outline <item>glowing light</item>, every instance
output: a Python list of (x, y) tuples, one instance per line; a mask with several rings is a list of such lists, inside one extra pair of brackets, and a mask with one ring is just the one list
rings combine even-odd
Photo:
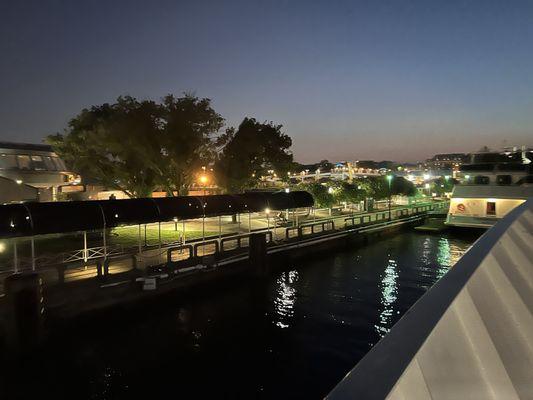
[(270, 214), (270, 209), (268, 208), (265, 209), (265, 214), (268, 214), (266, 215)]
[(424, 185), (425, 189), (429, 189), (430, 188), (430, 184), (428, 183), (427, 183)]
[(205, 175), (201, 175), (199, 179), (202, 184), (206, 184), (208, 181), (208, 177)]
[(23, 181), (19, 179), (17, 179), (16, 181), (16, 185), (17, 184), (19, 185), (23, 183)]
[(285, 192), (288, 193), (290, 192), (290, 188), (285, 188)]
[(1, 242), (0, 243), (0, 253), (3, 253), (5, 251), (6, 247), (5, 243)]
[(423, 174), (423, 179), (425, 180), (429, 180), (430, 179), (430, 175), (428, 174)]

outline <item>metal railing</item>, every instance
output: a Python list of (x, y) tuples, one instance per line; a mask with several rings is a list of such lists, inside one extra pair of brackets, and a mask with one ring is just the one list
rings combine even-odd
[(438, 282), (424, 295), (415, 304), (328, 395), (328, 399), (362, 398), (372, 400), (405, 398), (430, 399), (460, 399), (465, 398), (488, 399), (531, 399), (533, 375), (533, 318), (530, 311), (533, 307), (533, 287), (526, 282), (533, 282), (533, 200), (529, 200), (513, 210), (484, 234)]

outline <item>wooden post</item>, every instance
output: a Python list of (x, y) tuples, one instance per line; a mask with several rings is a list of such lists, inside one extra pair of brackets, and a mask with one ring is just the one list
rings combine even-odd
[(249, 260), (250, 266), (253, 270), (255, 275), (260, 277), (268, 274), (268, 265), (266, 257), (267, 256), (266, 233), (262, 232), (252, 234), (249, 239)]

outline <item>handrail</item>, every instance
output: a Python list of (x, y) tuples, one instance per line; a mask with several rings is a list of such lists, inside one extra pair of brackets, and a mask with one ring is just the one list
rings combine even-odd
[[(533, 200), (529, 200), (516, 208), (483, 235), (463, 256), (450, 271), (433, 286), (392, 328), (333, 390), (326, 398), (335, 400), (358, 397), (370, 400), (382, 400), (394, 393), (398, 398), (401, 391), (403, 398), (433, 398), (429, 394), (432, 389), (437, 390), (448, 398), (462, 398), (466, 397), (487, 398), (482, 391), (489, 385), (494, 398), (520, 398), (516, 395), (525, 372), (531, 377), (531, 352), (524, 354), (513, 343), (531, 338), (531, 317), (526, 306), (516, 302), (531, 300), (531, 289), (523, 286), (525, 272), (531, 280), (533, 265), (526, 255), (533, 252), (530, 242), (532, 224)], [(528, 316), (529, 320), (511, 322), (510, 307), (515, 311), (517, 306), (522, 307), (515, 315)], [(508, 246), (517, 247), (523, 255), (509, 261), (504, 254), (515, 254), (512, 248), (505, 249), (504, 241)], [(510, 287), (513, 283), (523, 285), (519, 290), (527, 297), (517, 296), (516, 288)], [(503, 314), (494, 309), (494, 305), (508, 304)], [(504, 364), (506, 359), (512, 360), (514, 371), (507, 370)], [(483, 315), (494, 319), (503, 318), (508, 324), (483, 319)], [(455, 370), (460, 370), (460, 384), (452, 378)], [(511, 293), (515, 300), (499, 298), (503, 293)], [(461, 339), (475, 337), (475, 343)], [(500, 255), (487, 256), (496, 250)], [(519, 374), (515, 368), (527, 369)], [(520, 260), (527, 265), (518, 266)], [(415, 396), (415, 392), (427, 394)], [(518, 238), (519, 232), (526, 237)], [(487, 301), (492, 302), (481, 307)]]

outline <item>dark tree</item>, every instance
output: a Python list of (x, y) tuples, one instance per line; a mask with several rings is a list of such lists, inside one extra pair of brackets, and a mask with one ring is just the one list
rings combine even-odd
[(69, 122), (67, 130), (63, 134), (49, 135), (47, 140), (72, 169), (83, 177), (85, 181), (120, 190), (132, 197), (148, 197), (156, 187), (161, 187), (171, 194), (175, 190), (181, 193), (185, 192), (191, 183), (194, 170), (211, 159), (215, 151), (215, 135), (223, 124), (223, 119), (211, 108), (209, 99), (198, 99), (190, 94), (180, 98), (166, 96), (161, 103), (146, 100), (139, 101), (132, 97), (119, 97), (114, 104), (105, 104), (85, 109)]
[(391, 194), (396, 195), (413, 196), (417, 194), (417, 190), (413, 183), (403, 177), (395, 176), (391, 181)]
[(274, 170), (278, 176), (285, 176), (292, 165), (293, 156), (289, 149), (292, 144), (292, 139), (281, 131), (282, 126), (271, 123), (260, 123), (252, 118), (245, 118), (236, 130), (232, 128), (228, 129), (225, 135), (220, 139), (219, 144), (225, 144), (214, 167), (217, 184), (228, 192), (237, 192), (256, 185), (261, 175), (266, 175), (268, 170)]
[(329, 192), (329, 187), (325, 185), (319, 183), (313, 182), (315, 183), (303, 183), (298, 185), (298, 189), (308, 191), (313, 196), (316, 206), (320, 208), (330, 208), (336, 203), (335, 198), (333, 194)]

